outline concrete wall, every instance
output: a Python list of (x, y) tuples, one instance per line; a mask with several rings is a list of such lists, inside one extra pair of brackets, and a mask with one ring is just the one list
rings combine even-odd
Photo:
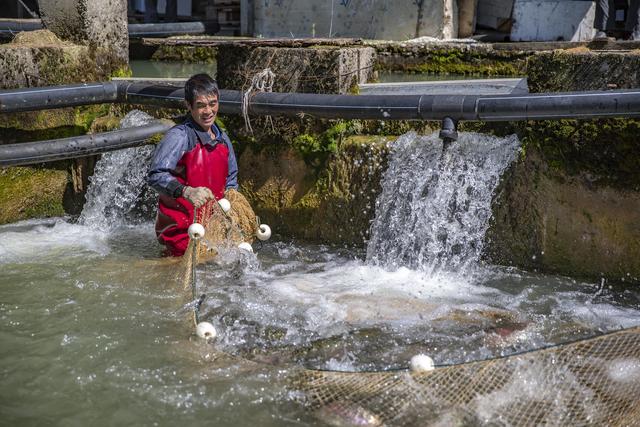
[(312, 0), (243, 0), (241, 5), (242, 15), (242, 30), (250, 35), (266, 37), (351, 37), (371, 39), (402, 40), (423, 36), (442, 38), (456, 37), (458, 20), (457, 3), (452, 0), (372, 0), (332, 0), (319, 2)]
[(513, 24), (511, 34), (511, 41), (586, 41), (591, 40), (595, 32), (593, 27), (595, 12), (595, 2), (591, 1), (571, 0), (515, 0), (513, 11)]

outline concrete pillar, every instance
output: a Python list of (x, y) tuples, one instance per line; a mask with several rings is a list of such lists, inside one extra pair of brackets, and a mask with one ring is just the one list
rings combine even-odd
[(241, 0), (240, 4), (241, 18), (241, 35), (246, 36), (253, 36), (254, 32), (254, 19), (255, 21), (254, 12), (254, 0)]
[(467, 38), (472, 36), (475, 30), (477, 7), (478, 0), (458, 0), (458, 38)]
[(95, 54), (95, 58), (100, 66), (113, 70), (128, 64), (128, 45), (127, 0), (39, 0), (40, 11), (43, 25), (64, 40), (68, 40), (76, 43), (89, 45)]

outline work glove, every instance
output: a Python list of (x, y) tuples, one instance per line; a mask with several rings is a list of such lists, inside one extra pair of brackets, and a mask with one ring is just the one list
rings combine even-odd
[(210, 189), (206, 187), (194, 187), (186, 186), (184, 188), (182, 196), (194, 205), (195, 208), (199, 208), (209, 200), (214, 199), (214, 196)]

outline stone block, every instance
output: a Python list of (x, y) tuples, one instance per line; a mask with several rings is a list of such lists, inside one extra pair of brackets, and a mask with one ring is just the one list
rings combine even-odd
[(39, 0), (39, 6), (43, 25), (64, 40), (72, 41), (76, 43), (89, 45), (92, 49), (95, 60), (102, 68), (116, 69), (128, 64), (128, 43), (127, 1), (122, 0)]
[(247, 90), (251, 85), (252, 77), (269, 67), (275, 74), (274, 92), (322, 93), (346, 93), (355, 85), (366, 82), (371, 76), (375, 59), (375, 49), (367, 47), (344, 47), (290, 48), (223, 46), (218, 48), (217, 79), (223, 89)]
[(44, 168), (38, 167), (9, 167), (0, 169), (0, 224), (3, 224), (36, 217), (60, 216), (64, 214), (64, 197), (69, 188), (68, 174), (65, 169)]
[(513, 25), (511, 33), (511, 41), (570, 41), (574, 42), (591, 40), (595, 32), (593, 25), (595, 14), (595, 3), (591, 1), (558, 0), (554, 1), (536, 0), (515, 0), (513, 11)]
[[(487, 251), (490, 259), (498, 263), (594, 280), (602, 278), (616, 282), (640, 283), (640, 155), (638, 151), (640, 136), (640, 121), (633, 119), (600, 119), (596, 120), (566, 120), (531, 122), (520, 129), (525, 154), (505, 177), (494, 204), (494, 223), (487, 235)], [(636, 88), (640, 86), (640, 55), (630, 53), (592, 52), (585, 48), (537, 54), (529, 60), (528, 84), (531, 92), (560, 92), (590, 90), (605, 90), (609, 88)]]
[(89, 46), (83, 46), (61, 41), (54, 34), (47, 30), (38, 30), (18, 34), (11, 43), (0, 44), (0, 89), (54, 85), (75, 82), (95, 81), (105, 77), (91, 58)]
[(576, 91), (622, 89), (640, 88), (640, 54), (633, 52), (607, 52), (592, 51), (586, 48), (579, 48), (566, 51), (559, 51), (540, 53), (530, 58), (528, 64), (528, 83), (531, 92), (553, 92)]

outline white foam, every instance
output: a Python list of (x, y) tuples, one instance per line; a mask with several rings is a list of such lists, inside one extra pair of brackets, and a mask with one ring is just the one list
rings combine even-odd
[(490, 308), (500, 294), (497, 290), (473, 284), (463, 276), (452, 273), (441, 273), (431, 277), (423, 272), (403, 268), (393, 271), (387, 271), (380, 267), (366, 265), (359, 261), (351, 261), (343, 264), (326, 263), (320, 271), (307, 271), (275, 276), (264, 273), (252, 276), (254, 280), (269, 291), (258, 296), (252, 309), (254, 314), (263, 306), (263, 318), (274, 319), (268, 307), (289, 307), (306, 320), (306, 328), (319, 331), (333, 328), (336, 322), (345, 322), (352, 325), (362, 325), (388, 323), (405, 324), (422, 324), (426, 321), (444, 315), (453, 308), (468, 310)]
[(107, 243), (107, 234), (93, 229), (87, 226), (70, 223), (61, 218), (50, 220), (34, 220), (24, 221), (0, 227), (0, 263), (16, 263), (40, 261), (44, 259), (58, 259), (85, 254), (87, 251), (101, 255), (109, 254), (109, 247)]
[(613, 360), (607, 367), (608, 369), (608, 374), (611, 379), (617, 382), (628, 383), (633, 383), (640, 382), (640, 360), (636, 358), (621, 358)]

